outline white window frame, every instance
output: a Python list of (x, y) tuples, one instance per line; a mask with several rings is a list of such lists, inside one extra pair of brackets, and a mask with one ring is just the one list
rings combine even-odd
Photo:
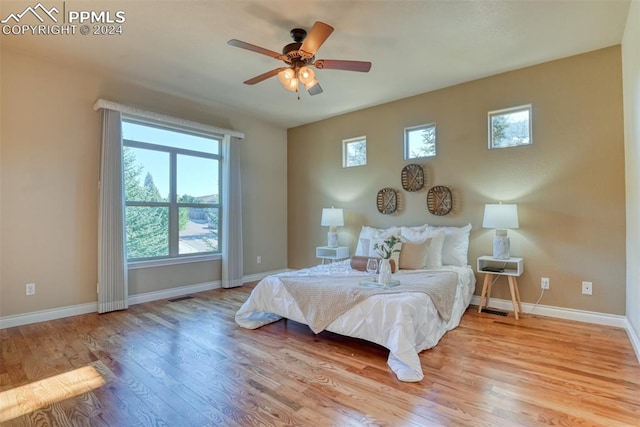
[[(404, 159), (409, 160), (425, 158), (434, 157), (437, 155), (437, 136), (436, 123), (430, 123), (426, 124), (420, 125), (404, 128)], [(433, 127), (434, 133), (434, 154), (430, 155), (418, 156), (412, 156), (410, 152), (410, 148), (409, 144), (410, 134), (414, 132), (421, 131), (425, 130)]]
[[(499, 110), (497, 110), (488, 112), (488, 149), (496, 149), (518, 147), (528, 146), (533, 144), (532, 125), (533, 118), (532, 113), (532, 105), (530, 104), (523, 105)], [(496, 118), (505, 116), (526, 111), (528, 115), (528, 143), (518, 143), (506, 145), (496, 145), (494, 141), (495, 137), (493, 129), (493, 119)]]
[[(209, 153), (157, 144), (122, 139), (122, 146), (147, 149), (155, 151), (170, 153), (170, 193), (168, 202), (154, 202), (124, 201), (125, 206), (131, 206), (152, 207), (157, 206), (169, 208), (169, 255), (165, 256), (141, 258), (128, 258), (127, 262), (130, 269), (143, 268), (156, 266), (169, 265), (217, 259), (221, 259), (222, 221), (222, 179), (223, 159), (220, 154), (223, 136), (212, 133), (160, 122), (155, 120), (151, 121), (134, 116), (122, 114), (122, 121), (177, 132), (205, 137), (217, 141), (218, 145), (217, 154)], [(177, 181), (177, 155), (185, 155), (210, 159), (218, 160), (218, 188), (219, 194), (218, 203), (209, 203), (201, 204), (181, 203), (177, 201), (176, 187)], [(218, 249), (214, 251), (185, 254), (179, 254), (179, 238), (178, 215), (179, 209), (184, 207), (213, 208), (218, 209)]]
[[(358, 136), (360, 137), (349, 138), (342, 141), (343, 161), (342, 164), (343, 168), (347, 168), (363, 166), (367, 165), (367, 140), (366, 136)], [(364, 142), (365, 148), (365, 154), (364, 163), (358, 164), (350, 164), (348, 158), (348, 148), (350, 144), (360, 143)]]

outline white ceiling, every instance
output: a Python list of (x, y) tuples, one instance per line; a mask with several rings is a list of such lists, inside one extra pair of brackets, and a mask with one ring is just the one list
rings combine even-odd
[[(490, 75), (621, 43), (630, 0), (549, 0), (459, 1), (455, 0), (331, 1), (324, 0), (268, 1), (217, 0), (211, 1), (148, 0), (124, 1), (41, 0), (45, 7), (57, 6), (60, 10), (125, 11), (124, 35), (22, 36), (1, 36), (3, 49), (14, 49), (33, 55), (44, 56), (77, 67), (85, 68), (223, 109), (244, 112), (287, 128)], [(368, 74), (335, 70), (318, 70), (316, 74), (325, 92), (313, 97), (302, 91), (299, 100), (272, 78), (254, 86), (243, 85), (242, 81), (282, 65), (278, 60), (226, 45), (229, 39), (235, 38), (276, 51), (292, 41), (288, 32), (295, 27), (310, 28), (316, 20), (331, 24), (336, 29), (318, 52), (316, 58), (372, 61), (373, 66)], [(0, 20), (34, 5), (39, 1), (3, 1), (0, 5)]]

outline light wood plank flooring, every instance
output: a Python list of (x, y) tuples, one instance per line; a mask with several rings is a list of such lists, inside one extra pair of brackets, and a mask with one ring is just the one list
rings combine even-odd
[(624, 330), (525, 314), (520, 320), (467, 310), (458, 328), (446, 334), (437, 347), (420, 353), (425, 379), (419, 383), (400, 383), (385, 363), (389, 352), (378, 345), (325, 332), (315, 336), (305, 325), (283, 320), (252, 331), (237, 327), (233, 316), (252, 289), (250, 285), (239, 289), (207, 291), (178, 302), (161, 301), (133, 306), (127, 311), (102, 315), (92, 314), (0, 330), (0, 425), (5, 426), (378, 426), (540, 426), (640, 426), (640, 367)]

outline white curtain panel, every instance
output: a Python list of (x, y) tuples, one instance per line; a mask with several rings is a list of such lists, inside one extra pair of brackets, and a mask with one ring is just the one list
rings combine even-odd
[(98, 313), (127, 309), (128, 287), (125, 241), (123, 180), (122, 161), (122, 143), (121, 112), (103, 109), (103, 129), (100, 186), (99, 226), (98, 249)]
[(223, 139), (222, 147), (223, 165), (222, 180), (223, 184), (221, 201), (222, 205), (221, 221), (222, 225), (222, 244), (221, 248), (222, 256), (222, 270), (221, 285), (224, 289), (243, 285), (243, 260), (242, 227), (241, 181), (239, 152), (240, 148), (240, 141), (227, 135)]

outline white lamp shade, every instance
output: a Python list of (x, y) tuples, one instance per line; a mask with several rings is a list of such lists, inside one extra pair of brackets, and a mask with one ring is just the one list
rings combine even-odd
[(323, 208), (322, 213), (321, 222), (321, 226), (328, 226), (333, 227), (340, 226), (344, 226), (344, 220), (343, 209), (339, 208), (335, 208)]
[(278, 73), (278, 78), (281, 83), (286, 87), (295, 76), (295, 73), (293, 69), (289, 68), (283, 70)]
[(506, 229), (519, 228), (519, 224), (517, 206), (516, 204), (486, 204), (485, 206), (483, 222), (483, 228)]
[(313, 70), (311, 68), (307, 67), (301, 67), (298, 72), (298, 77), (300, 81), (302, 84), (306, 85), (314, 80), (315, 80), (315, 74)]
[(296, 72), (290, 68), (286, 68), (278, 73), (278, 78), (279, 80), (285, 88), (291, 91), (296, 92), (298, 91), (298, 78), (296, 78)]
[(294, 78), (293, 78), (286, 84), (283, 86), (288, 90), (289, 90), (293, 92), (297, 92), (298, 90), (298, 79)]

